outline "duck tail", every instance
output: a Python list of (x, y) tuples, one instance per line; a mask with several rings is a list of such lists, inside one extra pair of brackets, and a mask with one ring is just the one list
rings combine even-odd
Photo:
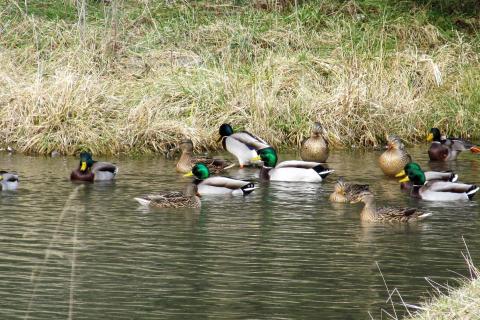
[(475, 185), (472, 185), (468, 191), (467, 190), (467, 195), (470, 200), (471, 200), (476, 193), (480, 188)]
[(476, 154), (479, 153), (480, 153), (480, 147), (478, 146), (472, 146), (470, 149), (471, 152)]
[(143, 198), (135, 197), (134, 200), (135, 200), (141, 205), (145, 206), (149, 206), (151, 201)]
[(456, 182), (458, 179), (458, 174), (452, 173), (452, 175), (450, 179), (450, 182)]
[(243, 193), (243, 195), (247, 195), (254, 191), (256, 189), (254, 185), (254, 183), (250, 183), (242, 187), (241, 188), (241, 189)]
[(322, 179), (326, 178), (329, 174), (334, 172), (336, 170), (332, 170), (327, 168), (322, 165), (318, 165), (314, 167), (313, 168)]
[(422, 220), (426, 218), (431, 216), (433, 214), (430, 212), (426, 212), (428, 213), (423, 213), (420, 215), (418, 217), (419, 220)]

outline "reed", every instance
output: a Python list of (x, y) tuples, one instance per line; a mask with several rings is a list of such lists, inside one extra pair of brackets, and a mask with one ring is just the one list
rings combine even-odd
[(312, 122), (320, 120), (328, 132), (328, 140), (336, 147), (352, 147), (375, 146), (383, 142), (387, 134), (396, 133), (408, 142), (421, 141), (431, 126), (443, 127), (448, 133), (477, 138), (480, 134), (477, 113), (479, 102), (480, 70), (478, 38), (467, 30), (433, 17), (428, 6), (412, 10), (379, 1), (282, 1), (224, 2), (131, 0), (95, 1), (49, 0), (38, 2), (8, 0), (5, 8), (0, 11), (0, 48), (0, 141), (25, 152), (50, 153), (53, 149), (69, 155), (86, 148), (97, 154), (164, 152), (183, 137), (189, 137), (199, 149), (219, 149), (217, 129), (224, 121), (256, 133), (278, 148), (295, 148), (308, 133)]

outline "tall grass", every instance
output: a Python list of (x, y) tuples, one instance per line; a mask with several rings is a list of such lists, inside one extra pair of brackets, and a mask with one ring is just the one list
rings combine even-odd
[[(329, 141), (336, 147), (373, 146), (383, 142), (386, 134), (395, 133), (412, 142), (422, 139), (430, 126), (440, 126), (452, 133), (478, 137), (480, 133), (476, 114), (479, 101), (480, 67), (477, 37), (443, 24), (437, 25), (427, 9), (405, 10), (379, 2), (295, 1), (211, 2), (193, 1), (113, 0), (109, 6), (100, 1), (72, 1), (50, 0), (39, 3), (8, 0), (7, 6), (0, 11), (0, 48), (0, 141), (26, 152), (47, 153), (54, 150), (70, 154), (86, 148), (96, 153), (145, 152), (163, 152), (184, 136), (190, 137), (199, 149), (217, 149), (218, 127), (223, 121), (254, 132), (278, 147), (296, 147), (308, 132), (312, 121), (320, 120), (329, 133)], [(86, 3), (84, 20), (81, 5)]]

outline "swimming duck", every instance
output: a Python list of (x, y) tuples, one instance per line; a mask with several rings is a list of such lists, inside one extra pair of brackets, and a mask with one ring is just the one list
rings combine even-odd
[(230, 124), (222, 124), (220, 127), (219, 132), (221, 136), (222, 145), (224, 149), (231, 153), (238, 159), (240, 168), (242, 168), (246, 165), (252, 164), (252, 159), (258, 156), (258, 150), (270, 147), (268, 143), (261, 139), (246, 131), (242, 131), (234, 133), (232, 128)]
[(399, 137), (394, 135), (390, 135), (387, 139), (387, 149), (379, 158), (379, 164), (381, 169), (384, 173), (386, 175), (393, 177), (399, 172), (403, 169), (406, 164), (412, 161), (411, 157), (406, 151), (404, 145), (401, 141)]
[(413, 167), (407, 172), (407, 176), (398, 182), (406, 182), (411, 181), (413, 185), (410, 195), (413, 197), (429, 201), (448, 201), (471, 200), (475, 194), (480, 189), (476, 185), (441, 181), (427, 181), (424, 172), (420, 169)]
[(329, 199), (333, 202), (351, 202), (354, 197), (358, 196), (361, 192), (369, 190), (369, 185), (355, 184), (346, 183), (341, 176), (337, 181), (334, 187), (334, 191), (330, 195)]
[(315, 122), (312, 131), (311, 136), (302, 141), (301, 145), (300, 154), (302, 160), (306, 161), (325, 162), (329, 155), (329, 149), (328, 142), (323, 135), (323, 128), (319, 122)]
[[(440, 172), (438, 171), (424, 171), (426, 181), (439, 181), (456, 182), (458, 179), (458, 175), (451, 171)], [(411, 162), (406, 165), (402, 171), (395, 175), (396, 178), (403, 178), (407, 176), (409, 172), (415, 169), (421, 170), (420, 166), (417, 163)], [(402, 182), (400, 186), (402, 190), (409, 191), (413, 188), (413, 183), (410, 181), (406, 182)]]
[(360, 218), (362, 221), (375, 222), (394, 222), (407, 223), (413, 221), (421, 220), (431, 215), (431, 213), (424, 212), (418, 209), (414, 208), (397, 208), (387, 207), (377, 208), (375, 202), (374, 196), (371, 192), (367, 191), (363, 191), (357, 195), (353, 200), (352, 198), (352, 203), (363, 202), (365, 205), (360, 214)]
[(19, 181), (18, 175), (14, 173), (5, 171), (0, 171), (0, 190), (13, 190), (17, 189)]
[(432, 142), (429, 148), (428, 152), (430, 160), (437, 161), (446, 161), (455, 160), (460, 152), (467, 150), (469, 150), (473, 153), (480, 153), (480, 147), (475, 145), (470, 142), (460, 139), (456, 138), (449, 138), (442, 136), (438, 128), (431, 128), (430, 132), (427, 137), (427, 142)]
[(198, 188), (198, 193), (201, 195), (226, 194), (237, 195), (249, 195), (255, 188), (252, 182), (217, 176), (213, 177), (210, 177), (210, 173), (208, 167), (202, 163), (196, 163), (192, 169), (192, 171), (183, 176), (195, 176), (194, 184), (196, 184)]
[(198, 191), (197, 185), (189, 183), (186, 188), (185, 192), (164, 192), (156, 194), (147, 195), (140, 197), (133, 198), (141, 205), (146, 206), (161, 208), (198, 208), (201, 206), (200, 195)]
[(285, 161), (282, 162), (277, 165), (278, 158), (276, 152), (273, 148), (269, 147), (258, 151), (259, 156), (252, 160), (259, 160), (263, 161), (263, 165), (260, 171), (260, 179), (267, 181), (271, 181), (314, 182), (320, 182), (327, 176), (334, 171), (327, 168), (316, 162), (310, 162), (297, 160)]
[(106, 181), (113, 180), (118, 172), (118, 168), (116, 165), (106, 162), (102, 162), (94, 161), (90, 153), (86, 152), (80, 152), (80, 163), (78, 168), (72, 171), (70, 178), (76, 181)]
[(233, 166), (231, 162), (227, 160), (204, 157), (192, 156), (193, 152), (193, 144), (190, 139), (186, 139), (181, 141), (179, 148), (183, 151), (180, 158), (176, 165), (176, 171), (180, 173), (186, 173), (192, 170), (192, 168), (197, 162), (201, 162), (205, 164), (209, 169), (211, 173), (218, 173)]

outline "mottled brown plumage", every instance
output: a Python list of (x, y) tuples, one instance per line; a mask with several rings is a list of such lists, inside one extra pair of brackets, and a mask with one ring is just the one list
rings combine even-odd
[(193, 184), (189, 184), (186, 188), (185, 192), (163, 192), (156, 194), (145, 195), (145, 196), (135, 198), (136, 201), (142, 205), (147, 206), (161, 208), (199, 208), (201, 205), (200, 196), (198, 192), (197, 186)]
[(324, 162), (326, 161), (329, 155), (329, 149), (328, 142), (323, 135), (323, 129), (320, 123), (316, 122), (313, 127), (312, 132), (310, 137), (302, 141), (300, 152), (301, 159), (305, 161)]
[(399, 137), (392, 135), (390, 135), (387, 140), (387, 149), (379, 158), (379, 164), (381, 169), (384, 173), (386, 175), (393, 177), (398, 173), (404, 168), (406, 164), (412, 161), (411, 157), (406, 151), (404, 146)]
[(331, 202), (344, 202), (342, 203), (350, 202), (363, 191), (368, 191), (370, 186), (366, 185), (358, 184), (352, 184), (346, 183), (341, 176), (337, 181), (334, 187), (334, 192), (332, 192), (329, 198)]
[(185, 173), (190, 172), (195, 164), (200, 162), (205, 164), (209, 169), (210, 172), (216, 174), (221, 172), (226, 169), (227, 169), (234, 165), (228, 160), (205, 157), (193, 156), (193, 144), (191, 140), (187, 139), (180, 142), (180, 149), (183, 151), (180, 158), (176, 165), (176, 171), (180, 173)]

